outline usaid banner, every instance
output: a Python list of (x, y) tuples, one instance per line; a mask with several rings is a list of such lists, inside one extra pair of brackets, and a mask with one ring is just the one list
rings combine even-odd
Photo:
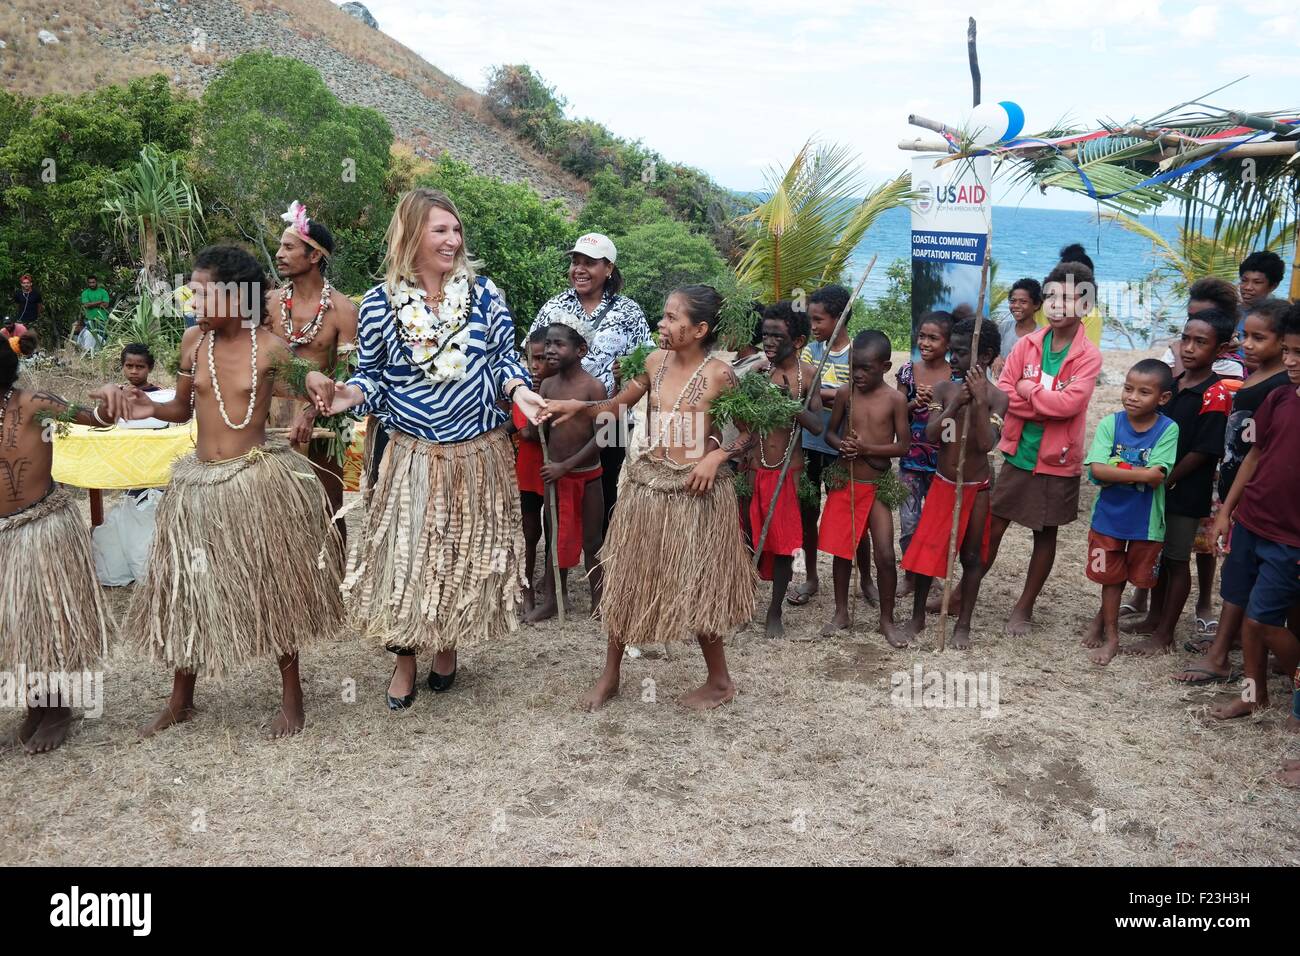
[[(935, 168), (935, 162), (943, 156), (929, 155), (914, 158), (912, 166), (912, 184), (919, 197), (912, 203), (912, 340), (914, 353), (920, 316), (935, 309), (949, 311), (962, 303), (974, 310), (978, 303), (984, 260), (988, 250), (991, 209), (990, 201), (991, 159), (987, 156), (954, 161)], [(989, 313), (986, 295), (985, 316)]]

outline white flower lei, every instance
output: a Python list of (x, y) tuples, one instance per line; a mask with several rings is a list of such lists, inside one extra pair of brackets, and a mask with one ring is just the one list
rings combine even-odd
[(471, 303), (468, 273), (457, 270), (444, 281), (442, 298), (434, 312), (427, 304), (425, 289), (401, 279), (392, 303), (397, 317), (399, 333), (410, 349), (414, 361), (434, 384), (462, 379), (467, 371), (468, 363), (466, 354), (470, 336), (467, 320)]

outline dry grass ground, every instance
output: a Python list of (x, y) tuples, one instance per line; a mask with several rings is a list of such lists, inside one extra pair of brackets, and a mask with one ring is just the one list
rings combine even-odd
[[(870, 626), (870, 610), (859, 602), (856, 634), (832, 640), (815, 636), (832, 608), (827, 589), (806, 608), (786, 610), (788, 640), (768, 643), (754, 624), (727, 650), (741, 694), (733, 705), (705, 715), (685, 712), (672, 701), (703, 676), (698, 649), (683, 646), (625, 663), (623, 694), (595, 716), (571, 708), (599, 670), (603, 643), (586, 615), (532, 628), (461, 655), (462, 670), (452, 694), (422, 693), (411, 712), (392, 716), (382, 704), (391, 659), (344, 633), (304, 656), (308, 725), (302, 737), (275, 744), (265, 737), (279, 694), (273, 666), (200, 689), (201, 717), (152, 740), (136, 741), (133, 729), (156, 712), (171, 685), (169, 674), (117, 651), (109, 665), (105, 716), (81, 721), (66, 749), (37, 759), (12, 751), (0, 757), (0, 863), (133, 864), (639, 863), (1130, 864), (1270, 865), (1300, 863), (1295, 794), (1268, 782), (1272, 772), (1300, 743), (1282, 732), (1283, 710), (1223, 726), (1206, 720), (1207, 704), (1230, 691), (1182, 688), (1167, 679), (1185, 653), (1158, 660), (1118, 659), (1106, 670), (1089, 665), (1077, 642), (1099, 599), (1082, 572), (1086, 521), (1068, 527), (1031, 637), (1012, 642), (999, 629), (1023, 579), (1030, 536), (1012, 531), (982, 595), (972, 652), (935, 654), (933, 628), (921, 647), (893, 653)], [(995, 717), (974, 710), (900, 707), (890, 703), (891, 675), (916, 667), (997, 675), (1001, 699)], [(1099, 387), (1091, 420), (1118, 407), (1118, 386)], [(1109, 353), (1107, 373), (1116, 382), (1134, 355)], [(1280, 705), (1288, 682), (1275, 676), (1272, 687)], [(119, 611), (128, 597), (119, 589), (110, 595)]]

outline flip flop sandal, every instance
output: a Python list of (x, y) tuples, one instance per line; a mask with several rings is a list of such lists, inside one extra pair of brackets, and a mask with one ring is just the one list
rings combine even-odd
[(1196, 616), (1195, 621), (1195, 633), (1198, 635), (1203, 635), (1207, 633), (1207, 623), (1205, 619)]
[(1205, 635), (1212, 637), (1216, 636), (1219, 624), (1218, 620), (1207, 620), (1206, 622)]
[(1130, 615), (1147, 612), (1142, 611), (1133, 605), (1128, 603), (1123, 603), (1119, 609), (1119, 615), (1122, 616)]
[(1180, 673), (1204, 675), (1190, 680), (1181, 680), (1177, 677), (1170, 678), (1178, 683), (1189, 686), (1228, 683), (1232, 682), (1233, 678), (1231, 672), (1227, 675), (1219, 674), (1203, 668), (1195, 667), (1187, 667)]
[(807, 584), (801, 584), (794, 594), (788, 595), (786, 599), (787, 603), (793, 606), (800, 607), (807, 605), (815, 594), (807, 590)]
[(1207, 636), (1184, 642), (1183, 649), (1191, 653), (1202, 654), (1213, 644), (1213, 639)]

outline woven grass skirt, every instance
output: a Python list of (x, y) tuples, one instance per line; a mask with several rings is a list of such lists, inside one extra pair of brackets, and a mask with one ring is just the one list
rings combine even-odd
[(618, 500), (599, 559), (605, 575), (600, 613), (607, 635), (626, 645), (692, 640), (697, 636), (724, 637), (752, 620), (758, 580), (742, 535), (734, 486), (728, 470), (720, 474), (709, 492), (700, 496), (683, 490), (691, 468), (644, 455), (625, 464)]
[(155, 536), (144, 578), (136, 587), (125, 628), (153, 658), (184, 672), (217, 678), (254, 661), (291, 654), (315, 641), (334, 637), (344, 610), (339, 589), (342, 563), (341, 543), (332, 523), (324, 490), (307, 460), (280, 441), (271, 441), (232, 461), (202, 462), (193, 453), (175, 462), (170, 483), (157, 512)]
[(106, 654), (109, 619), (95, 573), (89, 532), (71, 496), (61, 488), (55, 488), (42, 500), (17, 513), (0, 518), (0, 668), (12, 673), (24, 667), (29, 672), (82, 672), (90, 669)]
[(472, 646), (519, 630), (518, 609), (522, 601), (524, 541), (512, 446), (503, 429), (495, 429), (470, 440), (439, 444), (394, 431), (385, 449), (362, 536), (352, 555), (343, 587), (353, 625), (368, 639), (390, 649), (434, 652)]

